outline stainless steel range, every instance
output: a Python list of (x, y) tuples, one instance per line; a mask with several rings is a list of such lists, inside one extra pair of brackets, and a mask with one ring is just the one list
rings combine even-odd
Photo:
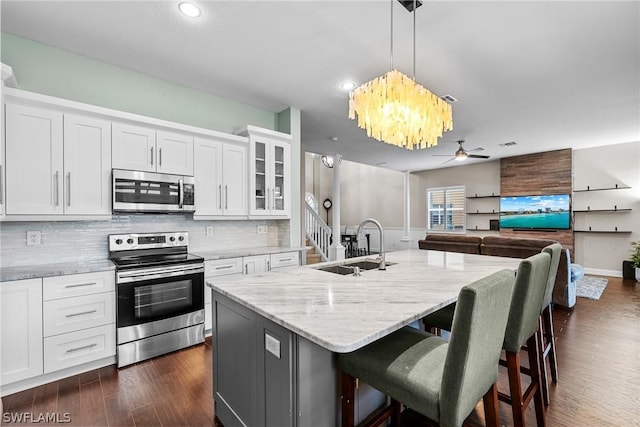
[(118, 367), (122, 367), (166, 353), (204, 342), (204, 258), (188, 253), (188, 232), (182, 232), (139, 234), (109, 235), (110, 260), (116, 265), (117, 311), (117, 349)]

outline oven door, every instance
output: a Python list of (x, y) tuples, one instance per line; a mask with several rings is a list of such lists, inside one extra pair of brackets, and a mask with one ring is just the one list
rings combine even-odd
[(152, 269), (144, 271), (130, 271), (118, 272), (117, 299), (117, 312), (118, 344), (124, 343), (195, 325), (204, 322), (204, 269), (200, 264), (185, 271), (161, 272)]

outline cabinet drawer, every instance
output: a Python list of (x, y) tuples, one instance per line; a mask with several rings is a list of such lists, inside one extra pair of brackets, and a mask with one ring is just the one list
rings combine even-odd
[(271, 269), (293, 266), (299, 266), (299, 251), (294, 252), (281, 253), (275, 254), (271, 254)]
[(43, 278), (43, 300), (47, 301), (55, 299), (115, 291), (115, 275), (114, 271), (105, 271), (101, 272), (89, 273)]
[(235, 274), (242, 274), (242, 258), (228, 258), (230, 259), (225, 259), (205, 261), (205, 277), (211, 277), (228, 275)]
[(100, 326), (115, 322), (115, 292), (104, 293), (63, 299), (49, 301), (45, 301), (43, 305), (44, 331), (44, 337)]
[(75, 366), (106, 357), (115, 355), (115, 334), (116, 336), (115, 324), (107, 325), (75, 332), (49, 337), (44, 339), (44, 372), (47, 373)]

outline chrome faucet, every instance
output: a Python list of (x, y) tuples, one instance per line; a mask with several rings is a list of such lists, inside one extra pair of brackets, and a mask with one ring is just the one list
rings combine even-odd
[(356, 235), (359, 237), (364, 227), (367, 223), (371, 223), (375, 225), (378, 229), (380, 234), (380, 251), (379, 256), (377, 260), (379, 264), (378, 269), (381, 270), (386, 270), (385, 254), (384, 249), (384, 232), (381, 223), (375, 219), (369, 218), (363, 221), (359, 226)]

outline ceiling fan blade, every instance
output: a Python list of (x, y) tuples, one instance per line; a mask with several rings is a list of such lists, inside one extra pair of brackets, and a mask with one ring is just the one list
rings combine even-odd
[(484, 155), (480, 155), (468, 154), (467, 158), (481, 158), (486, 159), (490, 158), (490, 156)]
[(450, 162), (456, 159), (455, 158), (455, 157), (452, 158), (442, 163), (443, 164), (445, 164)]

